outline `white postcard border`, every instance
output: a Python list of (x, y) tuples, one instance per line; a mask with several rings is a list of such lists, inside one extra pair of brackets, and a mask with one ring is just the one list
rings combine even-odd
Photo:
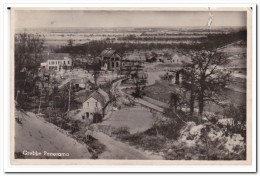
[[(84, 165), (84, 167), (77, 165), (66, 165), (65, 167), (61, 165), (56, 165), (52, 166), (48, 165), (41, 166), (39, 165), (35, 166), (29, 165), (10, 165), (10, 151), (7, 149), (10, 149), (10, 118), (4, 118), (4, 126), (5, 134), (4, 138), (5, 150), (4, 154), (5, 158), (5, 163), (4, 167), (6, 172), (22, 172), (20, 171), (29, 172), (43, 171), (54, 172), (105, 172), (123, 172), (127, 171), (131, 172), (133, 167), (135, 167), (134, 171), (139, 172), (149, 171), (154, 172), (159, 172), (157, 171), (166, 172), (202, 172), (202, 169), (207, 172), (211, 171), (232, 172), (238, 172), (253, 171), (256, 157), (253, 153), (252, 157), (253, 165), (247, 166), (210, 166), (202, 165), (190, 166), (184, 165), (159, 166), (155, 165), (147, 166), (128, 166), (126, 165), (122, 166), (115, 165), (111, 166), (103, 165)], [(10, 117), (10, 76), (10, 59), (4, 59), (4, 93), (4, 117)], [(6, 34), (10, 34), (10, 11), (7, 10), (7, 7), (62, 7), (67, 7), (69, 5), (59, 4), (43, 4), (39, 5), (31, 4), (4, 4), (4, 25), (5, 23), (4, 32)], [(186, 5), (180, 4), (175, 5), (164, 4), (160, 5), (156, 4), (150, 5), (145, 4), (142, 6), (151, 7), (159, 7), (157, 6), (166, 7), (176, 6), (181, 7), (209, 7), (209, 4), (190, 4)], [(10, 58), (10, 35), (5, 35), (4, 38), (4, 58)], [(253, 62), (252, 60), (253, 67), (252, 80), (256, 80), (255, 79), (256, 71), (254, 66), (256, 65), (256, 54), (255, 56), (256, 47), (255, 45), (256, 41), (255, 36), (253, 39), (252, 53)], [(252, 25), (253, 36), (256, 34), (255, 28), (256, 24), (255, 21), (256, 11), (255, 13), (256, 6), (253, 4), (246, 4), (246, 6), (253, 6)], [(126, 6), (124, 3), (123, 5), (109, 4), (105, 5), (105, 4), (100, 5), (96, 4), (87, 5), (88, 7), (92, 6), (93, 7), (119, 7)], [(255, 147), (256, 143), (255, 138), (256, 130), (254, 125), (252, 127), (252, 151), (255, 151)], [(245, 7), (245, 5), (231, 4), (219, 4), (215, 5), (213, 6), (224, 7), (235, 7), (233, 6), (241, 7)], [(252, 96), (253, 100), (252, 105), (253, 111), (252, 117), (255, 117), (256, 109), (256, 96), (254, 95)], [(256, 83), (252, 81), (252, 93), (255, 94)], [(141, 4), (136, 5), (129, 4), (130, 7), (137, 7)], [(252, 125), (256, 122), (255, 118), (252, 118)], [(83, 6), (74, 5), (74, 8)], [(69, 7), (71, 7), (70, 3)]]

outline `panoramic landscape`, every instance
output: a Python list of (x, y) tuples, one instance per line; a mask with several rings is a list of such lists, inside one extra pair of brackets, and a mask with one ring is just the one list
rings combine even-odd
[(185, 11), (181, 12), (167, 11), (54, 11), (49, 10), (27, 11), (22, 10), (15, 13), (14, 71), (15, 75), (14, 100), (15, 121), (14, 126), (14, 159), (78, 159), (145, 160), (246, 160), (246, 124), (247, 120), (246, 113), (247, 101), (246, 97), (247, 65), (247, 37), (246, 12), (210, 11)]

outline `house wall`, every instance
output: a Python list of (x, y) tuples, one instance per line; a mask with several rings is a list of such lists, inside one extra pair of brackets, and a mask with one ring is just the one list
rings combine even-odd
[(53, 69), (58, 70), (60, 66), (64, 66), (71, 67), (72, 65), (72, 60), (70, 59), (65, 59), (63, 60), (48, 60), (46, 63), (46, 68), (49, 69)]
[(176, 55), (172, 57), (172, 63), (181, 63), (180, 58)]
[(95, 99), (91, 97), (92, 98), (90, 98), (86, 101), (83, 103), (83, 107), (82, 108), (85, 113), (89, 113), (89, 117), (92, 118), (93, 118), (93, 113), (97, 112), (102, 113), (102, 106), (100, 102), (99, 102)]
[(114, 54), (109, 58), (109, 62), (108, 69), (115, 71), (116, 70), (120, 70), (121, 64), (120, 56), (116, 54)]

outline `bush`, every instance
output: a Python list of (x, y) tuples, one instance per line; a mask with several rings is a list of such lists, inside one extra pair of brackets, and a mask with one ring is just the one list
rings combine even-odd
[(175, 144), (173, 144), (171, 148), (172, 150), (166, 157), (166, 159), (190, 159), (197, 160), (195, 159), (204, 160), (242, 160), (246, 159), (246, 147), (244, 139), (240, 134), (230, 136), (226, 136), (222, 130), (216, 125), (208, 122), (203, 124), (197, 125), (193, 122), (188, 122), (182, 129), (180, 132), (180, 136)]
[(151, 135), (158, 135), (158, 134), (165, 137), (169, 139), (177, 139), (179, 137), (179, 133), (182, 128), (184, 124), (185, 123), (181, 122), (178, 123), (174, 121), (170, 121), (172, 122), (167, 122), (159, 124), (154, 124), (151, 128), (144, 132), (144, 134)]
[(161, 136), (157, 136), (153, 135), (149, 136), (144, 134), (145, 133), (138, 133), (134, 134), (127, 134), (116, 136), (119, 138), (123, 141), (126, 141), (130, 143), (130, 145), (132, 145), (140, 147), (144, 149), (144, 150), (148, 150), (156, 152), (158, 152), (165, 147), (166, 139), (165, 137)]
[(93, 118), (93, 123), (98, 123), (102, 122), (103, 117), (102, 116), (100, 113), (94, 113)]

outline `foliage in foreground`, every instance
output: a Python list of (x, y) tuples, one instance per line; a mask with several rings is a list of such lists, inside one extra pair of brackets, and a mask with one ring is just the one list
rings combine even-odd
[(246, 159), (246, 149), (245, 139), (239, 134), (228, 135), (224, 133), (218, 126), (208, 122), (203, 124), (197, 125), (193, 122), (188, 122), (186, 126), (180, 131), (180, 136), (177, 141), (171, 145), (172, 150), (166, 155), (166, 159), (170, 159), (177, 160), (175, 159), (196, 160), (242, 160)]
[(112, 134), (122, 141), (134, 146), (142, 148), (142, 149), (158, 153), (168, 160), (246, 160), (246, 140), (241, 134), (227, 133), (223, 129), (216, 124), (209, 122), (205, 122), (201, 124), (197, 124), (194, 122), (187, 122), (186, 124), (180, 123), (174, 123), (174, 121), (168, 121), (161, 123), (157, 124), (148, 130), (141, 133), (130, 134), (129, 129), (125, 127), (119, 128), (114, 130)]

